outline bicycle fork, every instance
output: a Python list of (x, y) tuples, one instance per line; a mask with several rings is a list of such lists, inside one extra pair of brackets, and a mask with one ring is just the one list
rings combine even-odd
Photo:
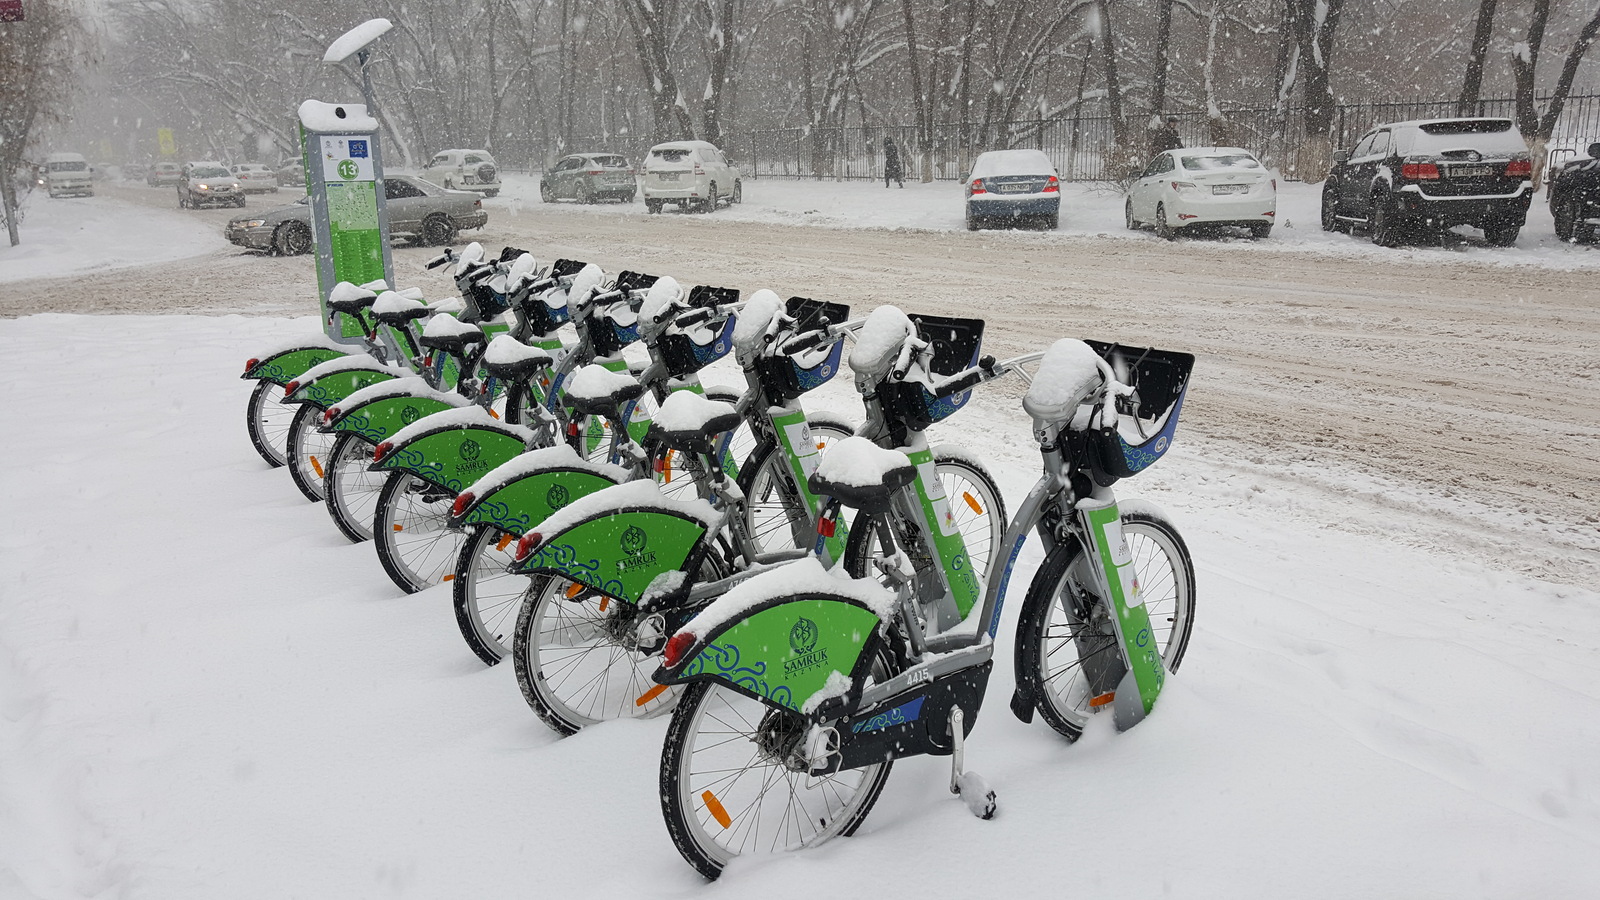
[(1140, 723), (1152, 709), (1164, 683), (1165, 671), (1154, 637), (1140, 588), (1137, 569), (1123, 534), (1120, 510), (1110, 490), (1098, 489), (1094, 494), (1079, 501), (1074, 508), (1087, 546), (1085, 554), (1099, 593), (1106, 600), (1109, 615), (1126, 667), (1112, 698), (1114, 724), (1120, 732)]

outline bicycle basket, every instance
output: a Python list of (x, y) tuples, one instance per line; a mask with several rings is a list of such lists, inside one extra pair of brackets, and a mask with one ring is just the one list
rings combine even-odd
[(553, 307), (544, 299), (546, 291), (535, 294), (531, 292), (522, 300), (521, 309), (532, 334), (539, 336), (546, 336), (556, 331), (560, 325), (570, 321), (570, 312), (564, 301), (560, 307)]
[[(767, 394), (776, 402), (795, 399), (827, 382), (839, 370), (845, 341), (837, 340), (827, 347), (790, 356), (761, 356), (756, 363), (758, 377)], [(830, 324), (839, 324), (848, 320), (849, 306), (796, 296), (786, 301), (786, 314), (796, 320), (795, 335), (818, 328), (824, 319)]]
[[(950, 376), (976, 364), (981, 350), (984, 322), (980, 319), (967, 319), (910, 314), (908, 318), (916, 325), (920, 337), (932, 345), (931, 375)], [(922, 430), (948, 417), (965, 405), (971, 396), (971, 389), (944, 397), (936, 397), (922, 384), (910, 382), (886, 382), (880, 389), (885, 398), (885, 407), (913, 430)]]
[(728, 354), (732, 348), (732, 336), (737, 316), (730, 315), (720, 326), (712, 325), (694, 328), (710, 336), (703, 344), (687, 332), (675, 332), (663, 334), (657, 344), (671, 377), (682, 378), (694, 373)]
[(660, 276), (630, 271), (623, 271), (618, 276), (614, 284), (614, 289), (621, 291), (629, 300), (630, 306), (636, 310), (642, 301), (633, 299), (633, 292), (645, 290), (653, 286)]
[(588, 264), (583, 261), (563, 258), (557, 260), (552, 264), (548, 277), (555, 278), (560, 278), (574, 276)]
[(1087, 443), (1096, 481), (1105, 484), (1137, 474), (1158, 460), (1171, 446), (1195, 357), (1187, 353), (1125, 346), (1089, 340), (1085, 343), (1110, 364), (1118, 380), (1134, 389), (1132, 396), (1117, 398), (1118, 425), (1092, 432)]
[(593, 352), (597, 358), (610, 357), (619, 353), (621, 349), (639, 339), (639, 325), (636, 316), (627, 311), (621, 302), (607, 309), (595, 311), (590, 320), (589, 331)]

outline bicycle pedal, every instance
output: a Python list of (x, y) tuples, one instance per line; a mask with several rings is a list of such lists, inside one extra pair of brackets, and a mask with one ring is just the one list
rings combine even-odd
[(957, 780), (959, 794), (971, 813), (981, 819), (988, 820), (993, 818), (997, 810), (997, 795), (983, 777), (975, 772), (967, 771), (962, 773)]

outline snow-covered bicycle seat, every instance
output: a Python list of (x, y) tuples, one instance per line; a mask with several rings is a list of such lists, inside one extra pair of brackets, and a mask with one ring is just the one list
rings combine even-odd
[(645, 390), (644, 385), (630, 375), (612, 371), (599, 364), (590, 364), (578, 370), (567, 382), (566, 399), (570, 406), (580, 414), (598, 416), (614, 421), (621, 420), (621, 409), (623, 405), (642, 396)]
[(904, 453), (879, 447), (866, 437), (852, 436), (830, 445), (817, 469), (808, 479), (808, 486), (814, 494), (834, 497), (847, 506), (869, 514), (887, 512), (891, 496), (916, 478), (916, 470)]
[(529, 346), (506, 334), (500, 334), (491, 340), (481, 362), (491, 376), (509, 381), (525, 381), (532, 378), (551, 363), (553, 357), (545, 350)]
[(348, 282), (338, 282), (331, 291), (327, 302), (330, 309), (350, 315), (356, 315), (362, 310), (372, 306), (378, 294), (369, 289), (357, 286)]
[(433, 312), (427, 305), (418, 299), (414, 299), (396, 291), (384, 291), (378, 295), (371, 307), (375, 318), (381, 323), (397, 326), (428, 316)]
[(689, 391), (676, 391), (669, 396), (653, 418), (649, 435), (666, 447), (688, 453), (713, 453), (710, 437), (737, 427), (742, 418), (733, 405), (726, 402), (713, 400)]
[(425, 327), (419, 342), (426, 348), (463, 355), (468, 345), (485, 343), (485, 335), (479, 326), (464, 322), (454, 316), (444, 315), (435, 315)]

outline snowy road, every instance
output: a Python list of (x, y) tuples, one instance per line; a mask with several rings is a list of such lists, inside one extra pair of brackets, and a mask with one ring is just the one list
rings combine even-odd
[[(198, 239), (158, 266), (58, 280), (0, 282), (0, 338), (12, 377), (0, 399), (7, 464), (0, 473), (0, 750), (0, 897), (275, 900), (287, 897), (811, 897), (831, 884), (889, 899), (941, 896), (1486, 898), (1585, 896), (1600, 879), (1600, 604), (1596, 509), (1600, 326), (1594, 273), (1506, 265), (1477, 251), (1378, 254), (1122, 237), (805, 228), (498, 201), (487, 241), (672, 273), (685, 278), (988, 319), (990, 352), (1008, 355), (1070, 333), (1195, 350), (1201, 357), (1175, 449), (1118, 493), (1157, 501), (1178, 520), (1198, 562), (1197, 616), (1191, 652), (1148, 723), (1117, 736), (1101, 716), (1076, 746), (1009, 716), (1011, 632), (1039, 551), (1031, 542), (1019, 560), (995, 674), (966, 758), (1000, 792), (1000, 816), (981, 823), (947, 793), (944, 759), (902, 761), (857, 837), (784, 859), (743, 861), (709, 888), (676, 855), (660, 819), (655, 772), (666, 721), (611, 723), (560, 740), (527, 710), (508, 665), (485, 670), (461, 643), (444, 586), (400, 596), (367, 545), (351, 545), (248, 446), (238, 365), (261, 347), (314, 329), (310, 263), (219, 251)], [(940, 430), (987, 460), (1014, 505), (1038, 465), (1019, 406), (996, 386)], [(167, 223), (166, 192), (108, 191)], [(806, 402), (853, 413), (848, 383), (838, 378)], [(403, 272), (432, 252), (399, 250)], [(224, 211), (183, 215), (220, 226)], [(446, 282), (416, 273), (435, 296)]]

